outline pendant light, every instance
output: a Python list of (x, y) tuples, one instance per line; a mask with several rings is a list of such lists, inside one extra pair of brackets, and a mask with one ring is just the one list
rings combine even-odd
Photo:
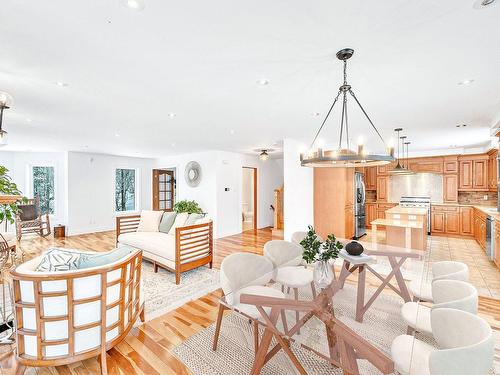
[(408, 174), (415, 174), (415, 172), (410, 170), (409, 163), (409, 155), (408, 157), (409, 149), (409, 145), (412, 143), (408, 141), (405, 141), (404, 144), (406, 147), (406, 168), (408, 172)]
[[(336, 57), (343, 62), (343, 82), (327, 114), (315, 135), (310, 147), (310, 151), (306, 154), (301, 154), (300, 158), (302, 166), (313, 167), (352, 167), (361, 166), (366, 167), (387, 164), (394, 160), (394, 148), (387, 148), (384, 140), (365, 110), (355, 95), (351, 87), (347, 82), (347, 60), (352, 57), (354, 50), (349, 48), (338, 51)], [(387, 151), (387, 154), (371, 154), (367, 153), (363, 145), (358, 145), (357, 151), (351, 150), (350, 145), (349, 131), (347, 109), (347, 94), (350, 94), (359, 107)], [(313, 149), (316, 145), (316, 141), (333, 109), (340, 97), (342, 97), (342, 105), (340, 127), (340, 132), (338, 149), (334, 150), (323, 150), (322, 146), (313, 151)], [(345, 145), (342, 143), (345, 134)]]
[(4, 92), (0, 92), (0, 146), (5, 146), (7, 143), (7, 132), (2, 128), (3, 122), (3, 113), (5, 109), (9, 109), (12, 102), (12, 98), (8, 93)]
[(400, 161), (401, 157), (400, 150), (399, 144), (400, 146), (401, 137), (399, 136), (400, 132), (404, 129), (400, 128), (397, 128), (393, 130), (397, 133), (397, 149), (398, 147), (397, 156), (397, 162), (396, 166), (392, 169), (388, 171), (388, 173), (393, 174), (404, 174), (408, 171), (401, 165)]
[(264, 161), (268, 160), (269, 156), (268, 151), (269, 150), (263, 149), (259, 155), (259, 159), (262, 161)]

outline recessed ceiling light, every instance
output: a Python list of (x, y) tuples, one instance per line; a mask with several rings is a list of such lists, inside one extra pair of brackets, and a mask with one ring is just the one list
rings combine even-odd
[(120, 134), (119, 133), (115, 133), (115, 137), (120, 137)]
[(145, 4), (144, 0), (121, 0), (121, 2), (124, 6), (128, 8), (136, 11), (140, 11), (144, 9), (145, 8)]
[(474, 79), (467, 79), (465, 80), (464, 80), (458, 83), (458, 85), (469, 85), (474, 82)]
[(458, 128), (462, 127), (466, 127), (468, 125), (466, 124), (457, 124), (456, 127)]
[(60, 87), (67, 87), (68, 85), (69, 84), (61, 81), (58, 81), (54, 83), (56, 84), (56, 85)]
[(257, 80), (257, 83), (260, 85), (264, 86), (269, 84), (269, 80), (267, 79), (261, 79)]
[(31, 123), (32, 121), (32, 119), (30, 118), (26, 118), (26, 122)]
[(313, 117), (317, 117), (321, 114), (318, 112), (312, 112), (310, 115)]
[(235, 133), (234, 129), (232, 129), (229, 131), (231, 135), (234, 135)]
[(176, 143), (172, 142), (171, 145), (172, 147), (176, 147)]
[(167, 114), (169, 115), (168, 116), (171, 118), (175, 117), (177, 115), (175, 113), (171, 112)]

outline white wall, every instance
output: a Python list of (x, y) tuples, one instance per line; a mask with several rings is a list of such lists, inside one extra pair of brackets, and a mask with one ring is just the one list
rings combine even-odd
[(68, 152), (68, 232), (72, 235), (82, 233), (110, 230), (115, 229), (115, 203), (114, 199), (115, 179), (115, 168), (132, 168), (137, 170), (136, 178), (138, 178), (136, 195), (139, 197), (137, 211), (144, 209), (151, 209), (152, 201), (152, 169), (154, 165), (154, 159), (132, 158), (100, 154)]
[(302, 144), (292, 139), (284, 139), (283, 146), (283, 150), (284, 156), (283, 161), (284, 169), (284, 239), (290, 239), (293, 232), (306, 230), (308, 225), (313, 225), (313, 169), (300, 166), (300, 155)]
[(29, 198), (33, 198), (33, 191), (31, 175), (31, 167), (36, 166), (50, 166), (54, 167), (55, 181), (55, 210), (54, 215), (51, 215), (51, 224), (55, 225), (66, 222), (67, 218), (67, 195), (66, 186), (67, 170), (66, 161), (67, 163), (66, 153), (62, 152), (24, 152), (4, 151), (0, 153), (0, 164), (8, 168), (9, 170), (8, 174), (17, 185), (22, 194)]

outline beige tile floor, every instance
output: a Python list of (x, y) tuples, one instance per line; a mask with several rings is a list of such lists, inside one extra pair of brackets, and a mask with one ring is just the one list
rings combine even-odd
[[(493, 262), (489, 260), (485, 253), (474, 239), (437, 236), (428, 236), (427, 252), (425, 262), (425, 268), (430, 272), (432, 263), (445, 260), (451, 260), (463, 262), (467, 264), (469, 268), (469, 281), (477, 288), (480, 295), (500, 299), (500, 270)], [(382, 230), (377, 232), (377, 242), (385, 243), (385, 234)], [(367, 236), (361, 240), (365, 241), (371, 240), (373, 234), (368, 230)]]

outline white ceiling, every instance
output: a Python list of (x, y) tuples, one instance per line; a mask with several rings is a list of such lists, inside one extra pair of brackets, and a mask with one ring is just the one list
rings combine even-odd
[[(52, 0), (48, 1), (4, 0), (0, 8), (0, 89), (13, 95), (14, 105), (4, 115), (4, 129), (10, 133), (9, 145), (3, 150), (69, 150), (101, 152), (134, 156), (158, 156), (205, 149), (245, 151), (270, 145), (288, 136), (310, 143), (341, 82), (341, 63), (334, 57), (337, 50), (347, 46), (356, 49), (349, 67), (349, 81), (361, 102), (386, 138), (393, 136), (392, 128), (402, 126), (413, 143), (412, 150), (444, 149), (451, 145), (469, 147), (489, 142), (489, 129), (500, 112), (500, 3), (477, 11), (470, 0), (383, 0), (379, 1), (345, 0), (276, 0), (272, 1), (196, 0), (192, 1), (147, 0), (144, 11), (136, 12), (121, 5), (120, 0)], [(382, 147), (351, 101), (349, 117), (353, 142), (361, 133), (371, 151)], [(336, 142), (338, 135), (338, 108), (322, 137)], [(463, 79), (474, 79), (472, 85), (457, 85)], [(258, 79), (269, 79), (269, 85), (258, 85)], [(56, 86), (57, 81), (68, 83), (66, 87)], [(455, 128), (460, 123), (469, 124), (466, 128)]]

